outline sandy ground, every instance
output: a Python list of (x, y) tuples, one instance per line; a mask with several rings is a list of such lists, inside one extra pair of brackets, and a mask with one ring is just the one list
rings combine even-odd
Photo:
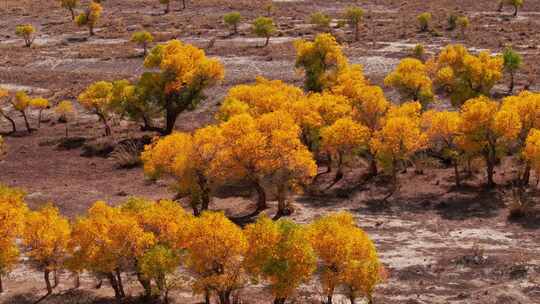
[[(382, 260), (389, 270), (390, 278), (376, 290), (376, 303), (482, 303), (490, 304), (540, 303), (540, 215), (521, 221), (507, 221), (510, 189), (505, 183), (516, 170), (514, 162), (507, 162), (498, 167), (496, 178), (500, 185), (495, 191), (482, 191), (483, 173), (478, 170), (459, 191), (452, 187), (452, 170), (445, 168), (428, 169), (422, 176), (410, 171), (401, 175), (402, 189), (385, 205), (380, 200), (386, 192), (384, 179), (360, 183), (365, 167), (351, 168), (344, 180), (324, 194), (296, 196), (294, 220), (307, 223), (317, 216), (337, 210), (350, 210), (376, 243)], [(266, 13), (261, 1), (198, 1), (188, 4), (188, 10), (180, 11), (178, 2), (173, 1), (173, 12), (165, 16), (157, 0), (110, 0), (104, 2), (104, 14), (94, 37), (86, 39), (86, 31), (73, 25), (66, 10), (61, 9), (55, 1), (46, 2), (5, 0), (0, 2), (0, 86), (29, 91), (57, 102), (63, 99), (74, 99), (84, 87), (96, 80), (134, 79), (143, 72), (141, 50), (128, 41), (132, 33), (143, 28), (155, 33), (157, 42), (178, 38), (206, 49), (208, 54), (219, 58), (227, 68), (224, 83), (207, 91), (208, 99), (194, 111), (182, 114), (176, 129), (189, 130), (214, 122), (213, 116), (227, 90), (233, 85), (252, 82), (256, 75), (279, 79), (301, 86), (302, 76), (294, 70), (294, 39), (312, 37), (316, 32), (306, 21), (311, 12), (323, 11), (338, 19), (349, 1), (275, 1), (272, 15), (281, 29), (267, 48), (259, 47), (264, 41), (249, 34), (249, 20)], [(434, 1), (356, 0), (367, 12), (360, 42), (351, 43), (349, 30), (333, 29), (334, 33), (343, 43), (351, 62), (361, 63), (368, 78), (376, 85), (418, 43), (423, 43), (430, 54), (449, 43), (460, 42), (475, 50), (488, 49), (497, 54), (508, 43), (525, 56), (525, 68), (517, 76), (517, 89), (539, 73), (536, 66), (540, 59), (540, 1), (527, 1), (518, 18), (509, 18), (510, 8), (501, 15), (492, 0)], [(145, 180), (141, 169), (118, 169), (110, 157), (82, 157), (82, 147), (67, 150), (57, 148), (66, 126), (57, 123), (53, 113), (47, 111), (41, 129), (28, 136), (23, 132), (5, 138), (10, 150), (7, 159), (0, 163), (0, 183), (27, 189), (29, 205), (33, 208), (50, 201), (55, 202), (67, 216), (73, 218), (81, 214), (97, 199), (116, 204), (133, 195), (158, 199), (173, 196), (165, 182), (152, 183)], [(101, 127), (96, 118), (79, 109), (78, 120), (69, 124), (70, 136), (83, 138), (86, 143), (93, 146), (125, 139), (153, 135), (140, 133), (134, 123), (116, 122), (112, 140), (103, 140)], [(44, 292), (40, 275), (23, 262), (5, 282), (7, 292), (0, 296), (0, 303), (32, 303)], [(73, 291), (69, 274), (63, 274), (57, 294), (41, 303), (111, 303), (112, 291), (106, 285), (98, 290), (93, 289), (93, 279), (88, 276), (83, 277), (83, 289)], [(445, 30), (447, 13), (451, 11), (469, 15), (472, 25), (464, 39)], [(249, 197), (215, 198), (212, 209), (225, 209), (230, 216), (250, 209)], [(263, 285), (245, 287), (239, 294), (244, 303), (267, 303), (271, 298)], [(29, 49), (14, 34), (14, 25), (29, 22), (38, 28), (35, 45)], [(238, 36), (229, 37), (229, 31), (221, 22), (223, 14), (236, 9), (245, 17)], [(320, 303), (321, 289), (314, 280), (299, 290), (296, 303)], [(418, 33), (414, 17), (424, 11), (434, 13), (433, 26), (440, 35)], [(196, 303), (201, 300), (186, 288), (173, 293), (174, 303)], [(129, 293), (135, 296), (141, 292), (135, 281), (128, 282)], [(0, 132), (8, 132), (9, 124), (0, 119)], [(397, 101), (395, 93), (387, 90), (387, 95)], [(36, 113), (31, 113), (31, 122), (35, 124)], [(495, 90), (500, 92), (505, 89), (502, 83)], [(323, 187), (331, 177), (319, 181)], [(348, 303), (338, 296), (337, 303)], [(536, 82), (531, 89), (540, 89)]]

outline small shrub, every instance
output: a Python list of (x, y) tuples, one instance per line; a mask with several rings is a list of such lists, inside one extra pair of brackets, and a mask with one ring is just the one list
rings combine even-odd
[(462, 16), (457, 19), (457, 25), (460, 31), (463, 38), (465, 38), (465, 34), (467, 29), (469, 28), (470, 24), (469, 18), (466, 16)]
[(67, 138), (69, 135), (68, 126), (68, 122), (72, 119), (75, 114), (75, 113), (72, 102), (67, 100), (62, 100), (54, 109), (55, 113), (59, 116), (58, 121), (61, 122), (65, 123), (65, 137)]
[(266, 47), (269, 43), (270, 37), (276, 32), (276, 28), (272, 19), (273, 18), (262, 17), (255, 19), (252, 26), (252, 30), (254, 34), (260, 37), (265, 37), (266, 39), (264, 46)]
[(411, 51), (411, 55), (412, 57), (417, 59), (423, 61), (425, 57), (425, 48), (423, 44), (417, 44)]
[(456, 14), (452, 13), (448, 16), (447, 23), (448, 21), (447, 30), (451, 31), (455, 30), (457, 26), (457, 22), (459, 17)]
[(345, 17), (349, 24), (353, 29), (354, 33), (354, 37), (355, 41), (359, 41), (359, 32), (360, 24), (362, 20), (364, 15), (364, 11), (362, 8), (358, 7), (348, 7), (345, 13)]
[(317, 28), (320, 29), (326, 30), (326, 29), (330, 28), (331, 18), (327, 15), (321, 12), (316, 12), (311, 15), (310, 19), (310, 23)]
[(510, 74), (509, 94), (513, 93), (515, 82), (515, 73), (521, 68), (522, 62), (522, 56), (518, 53), (513, 50), (512, 47), (506, 47), (503, 53), (504, 67), (505, 71)]
[(136, 32), (132, 35), (131, 40), (131, 41), (140, 45), (143, 49), (143, 55), (146, 56), (147, 52), (148, 44), (152, 42), (153, 42), (154, 38), (152, 34), (147, 31), (139, 31), (141, 32)]
[(238, 26), (242, 18), (241, 14), (238, 12), (232, 12), (227, 14), (223, 17), (225, 24), (233, 28), (233, 34), (237, 34), (238, 32)]
[(115, 150), (111, 153), (110, 157), (115, 163), (118, 168), (133, 168), (138, 166), (142, 163), (141, 159), (141, 155), (142, 149), (135, 141), (129, 140), (116, 146)]
[(417, 20), (419, 24), (420, 28), (420, 31), (425, 32), (429, 30), (429, 26), (431, 22), (432, 18), (432, 14), (428, 12), (425, 12), (417, 16)]
[(94, 36), (94, 28), (97, 23), (100, 19), (103, 8), (99, 3), (95, 2), (91, 2), (88, 8), (75, 19), (76, 24), (79, 26), (84, 26), (88, 27), (90, 36)]
[(35, 38), (34, 35), (35, 31), (36, 31), (32, 24), (23, 24), (17, 26), (15, 31), (16, 35), (23, 38), (25, 42), (25, 46), (30, 48)]

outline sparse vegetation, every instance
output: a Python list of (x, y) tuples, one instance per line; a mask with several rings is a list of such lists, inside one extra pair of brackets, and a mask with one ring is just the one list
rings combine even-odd
[(242, 19), (242, 17), (240, 13), (238, 12), (232, 12), (225, 15), (224, 16), (224, 21), (228, 26), (232, 27), (232, 34), (238, 34), (238, 26)]
[(75, 18), (75, 10), (79, 4), (79, 0), (56, 0), (60, 2), (61, 7), (66, 9), (70, 12), (71, 16), (71, 18), (74, 22)]
[(330, 28), (330, 24), (332, 19), (327, 15), (321, 12), (315, 12), (310, 16), (310, 20), (309, 21), (315, 28), (326, 31)]
[(432, 14), (428, 12), (424, 12), (417, 16), (417, 19), (420, 29), (421, 32), (427, 32), (429, 29), (432, 18)]
[(353, 30), (354, 36), (354, 40), (357, 41), (359, 40), (360, 25), (363, 19), (364, 15), (364, 11), (362, 8), (358, 7), (348, 7), (345, 13), (345, 18)]
[(64, 100), (60, 102), (59, 102), (57, 106), (54, 108), (55, 113), (59, 116), (58, 120), (59, 122), (63, 122), (65, 125), (65, 137), (68, 138), (69, 136), (69, 123), (75, 115), (75, 111), (72, 102), (68, 100)]
[(509, 94), (513, 94), (515, 83), (515, 73), (521, 68), (522, 64), (522, 56), (518, 53), (513, 50), (512, 47), (506, 47), (503, 53), (504, 66), (504, 70), (510, 75), (510, 80), (508, 92)]
[(15, 34), (18, 36), (23, 38), (25, 42), (25, 46), (27, 47), (31, 47), (34, 40), (35, 39), (34, 34), (36, 31), (33, 25), (29, 24), (22, 24), (24, 25), (19, 25), (16, 27)]
[(470, 25), (470, 22), (468, 17), (466, 16), (462, 16), (457, 19), (457, 25), (461, 33), (462, 38), (466, 38), (465, 37), (466, 32)]
[(88, 28), (90, 37), (94, 35), (94, 29), (101, 16), (103, 8), (98, 2), (92, 1), (86, 9), (85, 11), (80, 14), (76, 17), (75, 21), (78, 26), (85, 26)]
[(268, 46), (271, 37), (276, 31), (277, 30), (274, 24), (273, 19), (266, 17), (260, 17), (256, 19), (255, 19), (252, 25), (252, 32), (259, 37), (262, 37), (266, 38), (264, 45), (264, 47)]
[(146, 31), (141, 31), (139, 32), (135, 32), (131, 37), (131, 41), (140, 45), (143, 49), (143, 56), (146, 56), (147, 54), (148, 45), (154, 41), (154, 37), (153, 36), (150, 32)]

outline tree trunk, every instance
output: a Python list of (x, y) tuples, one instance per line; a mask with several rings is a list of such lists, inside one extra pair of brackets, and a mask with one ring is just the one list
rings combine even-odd
[(15, 121), (7, 115), (4, 112), (0, 111), (0, 114), (11, 123), (12, 127), (12, 132), (16, 132), (17, 131)]
[(350, 294), (352, 295), (349, 295), (349, 299), (351, 304), (355, 304), (355, 299), (354, 295)]
[(99, 118), (102, 122), (104, 124), (105, 130), (105, 136), (109, 136), (113, 133), (111, 133), (111, 129), (109, 125), (107, 120), (103, 114), (99, 113), (97, 113), (97, 114)]
[(286, 300), (286, 298), (275, 298), (273, 302), (275, 304), (285, 304)]
[(164, 14), (168, 14), (170, 10), (170, 2), (167, 2), (164, 12)]
[(261, 186), (259, 182), (254, 182), (254, 184), (253, 185), (257, 193), (257, 211), (261, 211), (267, 209), (266, 197), (266, 193), (264, 188)]
[(235, 35), (238, 34), (238, 26), (235, 22), (233, 29), (234, 27), (234, 33)]
[(178, 112), (174, 110), (170, 109), (167, 109), (166, 112), (166, 124), (165, 129), (163, 133), (163, 135), (169, 135), (173, 132), (178, 114)]
[(514, 7), (514, 12), (513, 16), (516, 17), (517, 17), (518, 13), (518, 7), (516, 4)]
[(53, 288), (54, 288), (58, 287), (59, 283), (59, 277), (58, 272), (59, 271), (55, 270), (53, 272), (53, 283), (54, 281)]
[(75, 20), (75, 13), (73, 8), (69, 8), (69, 12), (70, 10), (72, 20)]
[(69, 130), (68, 132), (68, 126), (66, 121), (65, 132), (65, 137), (68, 138), (69, 134), (68, 135)]
[(283, 216), (290, 214), (290, 210), (288, 210), (288, 206), (286, 198), (287, 198), (287, 187), (284, 182), (285, 181), (283, 181), (278, 184), (277, 189), (278, 210), (276, 215), (274, 219), (278, 219)]
[(332, 294), (328, 294), (327, 296), (327, 300), (326, 304), (331, 304), (333, 303), (332, 298)]
[(486, 163), (487, 183), (487, 187), (489, 188), (493, 188), (495, 185), (493, 178), (494, 172), (494, 162), (491, 156), (490, 155), (486, 155)]
[(38, 118), (38, 129), (39, 129), (41, 124), (42, 118), (42, 111), (44, 110), (40, 109), (39, 111)]
[(0, 294), (4, 292), (3, 285), (2, 276), (0, 273)]
[(355, 34), (355, 38), (354, 36), (356, 42), (360, 41), (359, 40), (359, 25), (357, 22), (354, 27)]
[(344, 175), (343, 170), (343, 157), (341, 153), (339, 153), (338, 156), (338, 161), (336, 174), (334, 179), (334, 183), (336, 183), (342, 179)]
[(531, 167), (529, 164), (527, 164), (524, 171), (523, 175), (521, 179), (521, 185), (524, 186), (528, 186), (530, 181), (530, 177)]
[(220, 304), (231, 304), (230, 300), (230, 296), (231, 292), (229, 291), (221, 291), (217, 294), (219, 295)]
[(460, 187), (461, 183), (459, 171), (458, 162), (459, 161), (455, 160), (453, 161), (454, 165), (454, 169), (455, 181), (456, 187)]
[(144, 298), (149, 300), (152, 294), (151, 283), (149, 279), (144, 278), (140, 272), (137, 272), (136, 275), (138, 280), (140, 284), (143, 288), (144, 292)]
[(209, 292), (209, 290), (205, 290), (204, 294), (205, 300), (205, 304), (211, 304), (210, 290)]
[(498, 12), (502, 12), (504, 4), (504, 2), (503, 2), (504, 0), (500, 0), (499, 3), (498, 9), (497, 10)]
[(369, 162), (369, 175), (372, 176), (376, 176), (378, 173), (377, 161), (376, 161), (375, 157), (371, 156)]
[(269, 44), (270, 36), (267, 36), (266, 39), (264, 46), (265, 47), (267, 47)]
[(80, 276), (78, 272), (76, 273), (74, 273), (74, 288), (77, 289), (80, 287)]
[(116, 277), (119, 291), (122, 297), (125, 297), (125, 294), (122, 280), (121, 273), (119, 269), (117, 269), (116, 272)]
[(182, 9), (186, 9), (186, 0), (182, 0), (183, 5)]
[(510, 77), (509, 92), (507, 93), (512, 94), (514, 89), (515, 83), (515, 75), (514, 71), (511, 71), (510, 73)]
[(94, 36), (94, 32), (93, 27), (92, 25), (89, 25), (89, 34), (90, 36)]
[(330, 173), (332, 170), (332, 156), (329, 152), (327, 155), (327, 169), (325, 173)]
[(33, 132), (32, 131), (32, 130), (28, 121), (27, 116), (25, 111), (20, 111), (23, 117), (28, 134), (29, 133)]
[(52, 294), (53, 290), (51, 289), (53, 288), (50, 281), (50, 271), (46, 269), (45, 271), (44, 269), (44, 279), (46, 284), (47, 294), (48, 295)]
[(114, 273), (110, 272), (112, 273), (108, 273), (107, 276), (114, 291), (116, 300), (118, 303), (122, 299), (122, 295), (120, 292), (116, 278), (114, 274)]

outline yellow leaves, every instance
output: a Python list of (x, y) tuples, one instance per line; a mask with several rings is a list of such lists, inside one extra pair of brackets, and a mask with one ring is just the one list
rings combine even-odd
[(522, 155), (529, 165), (537, 174), (540, 173), (540, 131), (537, 129), (531, 129), (526, 139), (524, 149), (523, 147)]
[(165, 88), (167, 94), (182, 91), (185, 89), (197, 89), (212, 85), (224, 78), (224, 69), (222, 64), (217, 60), (206, 57), (204, 51), (192, 45), (184, 43), (178, 40), (171, 40), (165, 44), (156, 46), (145, 59), (145, 65), (147, 68), (158, 67), (164, 72), (169, 74)]
[(395, 169), (396, 161), (406, 160), (416, 152), (427, 147), (427, 138), (420, 128), (420, 111), (421, 107), (419, 103), (415, 102), (410, 102), (398, 107), (393, 107), (385, 118), (383, 126), (380, 130), (375, 132), (374, 136), (371, 142), (371, 150), (383, 164)]
[(313, 42), (302, 40), (295, 41), (296, 55), (296, 67), (304, 71), (306, 77), (305, 86), (308, 91), (320, 92), (331, 87), (335, 84), (337, 78), (340, 71), (344, 69), (348, 66), (348, 59), (343, 55), (341, 47), (331, 34), (324, 33), (316, 36)]
[(72, 102), (68, 100), (64, 100), (60, 102), (59, 102), (57, 106), (54, 109), (55, 113), (64, 118), (65, 120), (69, 116), (74, 115), (75, 111)]
[(475, 97), (481, 94), (487, 95), (495, 84), (502, 79), (503, 65), (504, 62), (502, 56), (493, 56), (487, 52), (480, 52), (477, 56), (470, 54), (463, 45), (449, 45), (441, 51), (439, 55), (432, 61), (428, 65), (430, 70), (436, 77), (435, 81), (440, 85), (445, 87), (451, 94), (454, 104), (460, 105), (468, 99)]
[(207, 288), (219, 292), (228, 290), (232, 290), (243, 284), (242, 267), (242, 258), (247, 250), (248, 244), (243, 232), (241, 229), (225, 217), (224, 213), (210, 212), (205, 212), (201, 216), (194, 219), (192, 225), (189, 230), (187, 258), (187, 267), (196, 274), (197, 278), (194, 284), (195, 292), (201, 293)]
[(404, 58), (399, 64), (397, 68), (386, 77), (384, 81), (385, 85), (396, 88), (401, 93), (403, 98), (422, 102), (424, 105), (433, 100), (432, 82), (428, 75), (426, 66), (418, 59), (410, 58)]
[(371, 292), (375, 282), (379, 282), (380, 264), (376, 252), (375, 246), (364, 231), (356, 226), (351, 214), (347, 213), (337, 213), (328, 215), (317, 220), (312, 223), (309, 228), (309, 237), (322, 266), (322, 272), (321, 279), (325, 293), (331, 295), (336, 287), (341, 284), (347, 284), (358, 289)]
[(379, 128), (381, 118), (383, 117), (390, 106), (390, 104), (384, 95), (382, 88), (375, 86), (358, 86), (353, 89), (348, 96), (353, 108), (353, 117), (358, 121), (370, 128), (372, 132)]
[(251, 85), (239, 85), (230, 89), (217, 116), (222, 120), (226, 120), (235, 114), (248, 113), (254, 117), (257, 117), (263, 114), (275, 111), (289, 109), (292, 104), (299, 100), (303, 99), (304, 95), (301, 89), (278, 80), (268, 80), (262, 77), (258, 77), (256, 83)]
[(519, 114), (510, 107), (499, 110), (499, 104), (485, 97), (474, 98), (469, 100), (461, 107), (461, 115), (463, 122), (461, 128), (462, 136), (460, 140), (460, 144), (464, 150), (472, 152), (478, 152), (483, 149), (504, 147), (504, 143), (517, 138), (521, 130), (522, 125), (520, 119)]
[(19, 251), (16, 245), (16, 240), (23, 232), (25, 217), (28, 211), (23, 199), (25, 195), (21, 190), (0, 185), (0, 274), (8, 273), (17, 262), (19, 253)]
[(103, 81), (98, 81), (87, 88), (78, 96), (78, 100), (81, 105), (88, 110), (90, 110), (102, 113), (106, 111), (107, 107), (110, 107), (113, 99), (112, 90), (113, 92), (113, 85), (111, 82)]
[(29, 107), (31, 102), (31, 98), (23, 91), (18, 91), (15, 95), (15, 97), (12, 102), (13, 107), (18, 111), (24, 111)]
[(49, 107), (49, 102), (47, 99), (39, 97), (40, 98), (37, 98), (31, 99), (30, 103), (30, 107), (31, 106), (38, 109), (45, 109)]
[(430, 142), (434, 144), (441, 143), (447, 146), (452, 146), (455, 138), (459, 133), (462, 122), (459, 112), (443, 111), (436, 111), (432, 110), (424, 113), (422, 117), (422, 126), (426, 129), (425, 132)]
[(49, 204), (37, 211), (30, 212), (26, 218), (24, 231), (22, 237), (22, 244), (27, 250), (28, 257), (34, 261), (39, 269), (46, 269), (50, 271), (59, 269), (61, 267), (67, 252), (70, 239), (71, 229), (70, 224), (67, 219), (60, 214), (58, 209), (51, 204)]
[(346, 155), (352, 154), (355, 151), (359, 150), (367, 145), (369, 141), (370, 132), (368, 128), (360, 124), (355, 122), (350, 118), (343, 118), (338, 120), (332, 125), (321, 130), (322, 146), (323, 149), (333, 154)]
[(104, 202), (96, 202), (88, 211), (86, 216), (78, 219), (73, 228), (72, 237), (72, 249), (76, 261), (80, 261), (82, 268), (92, 271), (108, 273), (112, 272), (121, 267), (131, 259), (140, 256), (144, 253), (145, 249), (149, 248), (154, 244), (155, 238), (153, 234), (145, 231), (139, 226), (136, 218), (129, 214), (124, 213), (118, 208), (110, 207)]
[(258, 219), (256, 223), (248, 225), (244, 231), (249, 245), (244, 262), (246, 269), (256, 278), (261, 277), (270, 283), (273, 296), (280, 299), (289, 298), (300, 284), (309, 280), (312, 273), (315, 269), (316, 263), (316, 257), (306, 234), (305, 228), (291, 222), (283, 220), (277, 221), (273, 221), (267, 217), (263, 216)]
[(522, 91), (519, 95), (515, 96), (511, 96), (504, 98), (502, 103), (501, 110), (508, 111), (515, 111), (519, 115), (523, 130), (522, 135), (526, 136), (531, 128), (540, 128), (540, 94), (527, 91)]

